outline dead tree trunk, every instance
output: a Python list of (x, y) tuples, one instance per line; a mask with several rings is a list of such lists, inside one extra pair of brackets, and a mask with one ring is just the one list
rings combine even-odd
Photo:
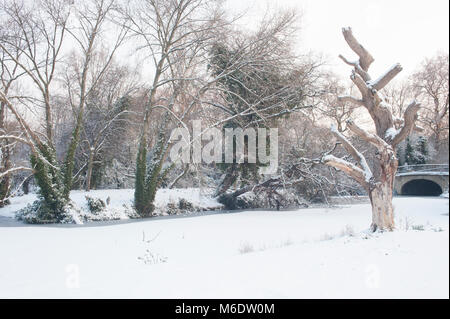
[(373, 167), (369, 167), (364, 156), (354, 147), (344, 135), (334, 128), (331, 129), (334, 135), (352, 157), (356, 163), (329, 155), (323, 156), (322, 162), (342, 171), (357, 181), (368, 193), (372, 208), (372, 231), (391, 231), (395, 228), (392, 201), (393, 184), (398, 165), (398, 161), (396, 157), (396, 146), (409, 135), (414, 128), (420, 104), (414, 101), (406, 108), (399, 130), (395, 127), (396, 122), (386, 102), (378, 92), (386, 86), (403, 68), (398, 63), (377, 79), (372, 80), (368, 72), (370, 66), (374, 59), (371, 55), (353, 36), (351, 28), (343, 28), (343, 36), (350, 47), (359, 57), (359, 61), (351, 62), (341, 56), (339, 57), (347, 64), (352, 66), (353, 70), (350, 78), (361, 94), (361, 98), (356, 98), (352, 96), (340, 96), (339, 100), (353, 103), (366, 108), (374, 123), (376, 132), (372, 133), (359, 127), (351, 120), (347, 121), (347, 126), (351, 132), (376, 148)]

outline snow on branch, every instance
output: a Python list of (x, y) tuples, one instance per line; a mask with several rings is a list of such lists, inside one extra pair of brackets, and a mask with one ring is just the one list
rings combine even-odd
[[(333, 126), (332, 125), (331, 130), (334, 136), (341, 142), (343, 146), (346, 150), (355, 160), (361, 168), (357, 168), (362, 172), (363, 177), (362, 181), (358, 180), (363, 186), (365, 183), (369, 183), (373, 175), (365, 158), (350, 142), (348, 139)], [(346, 162), (347, 170), (351, 167), (348, 163), (356, 167), (356, 166), (341, 159), (339, 160)], [(326, 155), (323, 160), (327, 157), (331, 155)], [(337, 161), (332, 161), (330, 162), (334, 163)], [(331, 165), (334, 166), (336, 165)]]
[(377, 79), (373, 81), (370, 82), (370, 86), (377, 91), (381, 90), (382, 89), (398, 74), (403, 70), (402, 66), (398, 63), (394, 65), (389, 69), (389, 70)]
[(400, 130), (398, 134), (393, 139), (391, 144), (394, 146), (398, 145), (401, 141), (405, 139), (415, 127), (415, 122), (420, 105), (417, 101), (413, 101), (407, 108), (404, 114), (403, 126)]
[(342, 32), (346, 41), (350, 47), (359, 57), (359, 64), (362, 69), (366, 72), (367, 72), (372, 62), (374, 62), (374, 58), (372, 56), (356, 39), (353, 35), (352, 31), (353, 30), (349, 27), (342, 29)]
[(31, 143), (25, 139), (17, 136), (11, 135), (0, 135), (0, 139), (14, 140), (28, 145), (31, 145)]
[(30, 171), (34, 172), (35, 171), (31, 168), (25, 167), (15, 167), (10, 169), (9, 169), (4, 172), (0, 173), (0, 178), (2, 178), (9, 175), (19, 171)]
[(340, 158), (338, 158), (332, 155), (327, 155), (322, 158), (322, 162), (329, 166), (331, 166), (342, 171), (351, 177), (364, 187), (367, 188), (368, 182), (364, 171), (353, 164)]

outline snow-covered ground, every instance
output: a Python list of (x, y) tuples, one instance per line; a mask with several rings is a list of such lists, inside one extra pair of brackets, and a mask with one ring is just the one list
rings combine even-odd
[[(252, 211), (228, 213), (217, 212), (194, 217), (166, 216), (128, 222), (56, 226), (30, 226), (0, 218), (0, 298), (24, 297), (29, 298), (53, 297), (64, 298), (94, 297), (153, 298), (449, 298), (449, 200), (444, 198), (398, 197), (394, 199), (398, 230), (392, 233), (367, 234), (371, 213), (369, 204), (348, 205), (337, 208), (318, 208), (289, 211)], [(121, 192), (110, 198), (120, 200)]]
[[(71, 200), (86, 214), (90, 213), (88, 212), (86, 196), (102, 200), (109, 203), (105, 212), (103, 212), (101, 217), (106, 220), (129, 219), (128, 212), (132, 211), (134, 193), (134, 189), (113, 189), (109, 190), (93, 190), (89, 192), (81, 191), (72, 191), (70, 195)], [(169, 203), (177, 207), (180, 199), (186, 200), (193, 205), (194, 209), (200, 211), (222, 209), (222, 205), (208, 195), (210, 191), (206, 189), (189, 188), (183, 189), (161, 189), (157, 191), (155, 202), (155, 214), (162, 215), (166, 215)], [(14, 197), (10, 199), (11, 204), (5, 207), (0, 209), (0, 216), (7, 217), (14, 217), (17, 211), (34, 202), (37, 198), (37, 194), (29, 194), (22, 196)]]

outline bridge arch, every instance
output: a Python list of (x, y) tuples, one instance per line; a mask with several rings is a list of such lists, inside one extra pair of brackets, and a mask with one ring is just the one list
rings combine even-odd
[(421, 178), (416, 178), (418, 179), (413, 179), (405, 183), (401, 188), (401, 195), (418, 196), (440, 196), (443, 192), (442, 187), (436, 182), (429, 179)]
[(448, 192), (449, 188), (449, 175), (448, 164), (426, 164), (422, 165), (414, 165), (399, 167), (395, 178), (394, 187), (394, 193), (397, 195), (424, 196), (438, 196), (445, 192)]

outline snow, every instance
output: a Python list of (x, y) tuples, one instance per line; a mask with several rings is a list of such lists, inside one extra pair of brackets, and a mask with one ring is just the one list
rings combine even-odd
[(387, 71), (376, 79), (368, 82), (369, 87), (373, 87), (377, 85), (378, 83), (382, 81), (382, 79), (386, 77), (387, 75), (388, 74), (394, 70), (394, 69), (399, 68), (401, 69), (401, 65), (399, 63), (395, 63), (397, 64), (392, 65)]
[(363, 174), (366, 182), (370, 182), (373, 176), (372, 172), (370, 170), (364, 157), (361, 158), (361, 165), (362, 165), (364, 169), (361, 169), (355, 165), (343, 159), (335, 157), (336, 156), (331, 155), (327, 155), (322, 158), (325, 162), (329, 161), (333, 161), (351, 167), (352, 170), (359, 171)]
[(398, 130), (397, 130), (393, 127), (392, 127), (388, 129), (385, 134), (385, 139), (389, 140), (393, 140), (395, 137), (399, 132)]
[[(112, 189), (108, 190), (91, 190), (90, 192), (75, 190), (77, 191), (71, 191), (70, 196), (71, 199), (86, 215), (88, 212), (86, 196), (102, 199), (105, 203), (109, 197), (110, 202), (107, 206), (107, 211), (102, 214), (103, 220), (112, 219), (129, 219), (128, 212), (133, 207), (134, 189)], [(184, 199), (190, 202), (198, 210), (217, 210), (223, 206), (210, 196), (211, 190), (201, 190), (197, 188), (186, 188), (184, 189), (159, 189), (156, 194), (155, 205), (156, 206), (155, 213), (159, 215), (165, 215), (167, 210), (167, 204), (178, 204), (180, 199)], [(13, 197), (10, 199), (11, 204), (1, 209), (0, 210), (0, 216), (9, 217), (14, 217), (17, 211), (34, 202), (37, 198), (37, 194), (28, 194), (28, 195)]]
[(421, 176), (448, 176), (449, 174), (449, 172), (444, 172), (422, 171), (418, 170), (416, 171), (401, 173), (396, 174), (396, 176), (412, 176), (416, 175)]
[[(355, 152), (357, 155), (359, 159), (359, 164), (361, 165), (363, 174), (366, 182), (370, 182), (370, 181), (373, 177), (372, 171), (370, 169), (363, 154), (358, 151), (353, 147)], [(350, 164), (351, 168), (355, 170), (360, 170), (356, 166), (342, 159), (338, 158), (335, 157), (331, 155), (328, 155), (324, 157), (325, 162), (326, 161), (332, 161), (339, 162), (342, 164), (346, 165)], [(334, 124), (331, 125), (331, 130), (335, 135), (339, 136), (340, 139), (345, 141), (350, 145), (352, 145), (344, 135), (340, 132), (339, 132)]]
[[(230, 298), (449, 298), (449, 235), (448, 198), (395, 197), (394, 201), (397, 226), (396, 232), (371, 234), (367, 232), (370, 223), (371, 213), (369, 204), (346, 205), (335, 208), (320, 208), (286, 211), (252, 211), (228, 213), (203, 213), (196, 217), (164, 216), (136, 221), (58, 226), (28, 226), (0, 217), (0, 298)], [(127, 201), (129, 191), (114, 191), (110, 201)]]

